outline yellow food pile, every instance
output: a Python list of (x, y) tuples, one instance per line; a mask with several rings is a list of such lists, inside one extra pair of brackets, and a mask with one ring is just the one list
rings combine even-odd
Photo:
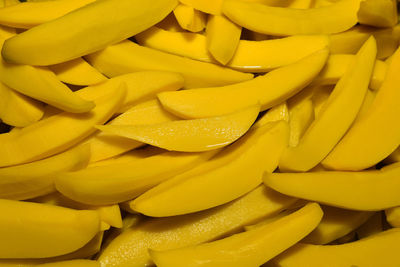
[(0, 2), (0, 266), (87, 267), (316, 267), (400, 267), (400, 222), (400, 29), (396, 0), (4, 0)]

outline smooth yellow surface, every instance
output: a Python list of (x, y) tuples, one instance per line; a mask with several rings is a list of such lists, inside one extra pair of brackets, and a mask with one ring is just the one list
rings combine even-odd
[(326, 103), (319, 114), (304, 134), (299, 143), (295, 148), (288, 148), (283, 154), (279, 164), (280, 170), (303, 171), (307, 171), (313, 168), (324, 159), (346, 133), (355, 119), (364, 99), (375, 62), (376, 56), (376, 44), (375, 40), (372, 36), (360, 50), (356, 57), (354, 63), (346, 72), (338, 82)]
[(364, 24), (379, 27), (391, 27), (395, 26), (398, 22), (397, 1), (395, 0), (362, 0), (360, 3), (360, 7), (358, 13), (358, 21), (362, 24)]
[(44, 113), (44, 109), (43, 105), (39, 102), (17, 92), (0, 82), (0, 119), (5, 123), (12, 126), (20, 127), (24, 127), (36, 122), (41, 119)]
[(275, 39), (260, 41), (253, 41), (241, 40), (238, 45), (235, 55), (227, 65), (234, 69), (246, 72), (265, 72), (279, 67), (288, 65), (296, 62), (326, 47), (329, 47), (329, 40), (327, 36), (323, 35), (296, 35), (290, 37)]
[[(163, 123), (175, 120), (178, 120), (178, 118), (164, 110), (161, 105), (157, 100), (150, 100), (132, 107), (122, 114), (110, 121), (107, 125), (139, 125)], [(91, 151), (90, 162), (96, 162), (116, 156), (133, 149), (144, 145), (144, 143), (131, 139), (102, 132), (97, 132), (86, 140), (85, 143), (89, 143), (91, 147)]]
[(20, 165), (10, 167), (0, 168), (0, 198), (5, 199), (12, 199), (21, 200), (35, 197), (49, 193), (55, 190), (53, 183), (56, 174), (61, 172), (68, 171), (78, 170), (86, 167), (90, 156), (90, 150), (89, 146), (81, 146), (42, 160)]
[(56, 75), (47, 69), (43, 68), (36, 68), (35, 66), (10, 64), (0, 60), (0, 81), (11, 88), (23, 94), (51, 105), (65, 111), (76, 113), (81, 113), (89, 111), (94, 108), (94, 103), (83, 99), (74, 94), (67, 86), (63, 84), (57, 79)]
[[(40, 25), (26, 31), (6, 41), (3, 48), (2, 53), (4, 59), (10, 62), (22, 64), (39, 65), (50, 65), (65, 62), (94, 52), (102, 49), (111, 44), (119, 42), (136, 34), (159, 22), (168, 15), (177, 4), (177, 0), (156, 0), (149, 2), (144, 2), (140, 0), (105, 0), (94, 2), (57, 19)], [(118, 16), (107, 13), (111, 11)], [(108, 15), (98, 15), (100, 14), (110, 14)]]
[(123, 87), (116, 86), (113, 92), (106, 95), (95, 100), (96, 106), (90, 113), (81, 114), (61, 113), (40, 121), (13, 133), (9, 133), (0, 135), (0, 149), (2, 152), (0, 155), (0, 167), (26, 163), (45, 158), (63, 151), (71, 147), (95, 131), (94, 125), (103, 123), (109, 119), (121, 105), (125, 95), (125, 91)]
[(187, 30), (193, 32), (198, 32), (202, 31), (205, 27), (206, 23), (207, 15), (193, 8), (194, 7), (187, 6), (183, 4), (178, 4), (173, 11), (174, 14), (178, 22), (182, 29)]
[(324, 215), (320, 223), (316, 229), (315, 229), (301, 241), (303, 243), (319, 245), (326, 244), (331, 242), (346, 235), (357, 228), (364, 223), (374, 214), (373, 212), (355, 211), (348, 210), (331, 207), (327, 206), (323, 206), (322, 208)]
[[(74, 263), (82, 264), (80, 263), (87, 263), (83, 260), (77, 260), (80, 259), (88, 258), (100, 251), (101, 244), (103, 239), (104, 232), (100, 232), (94, 236), (91, 240), (82, 247), (77, 250), (70, 253), (54, 257), (47, 258), (29, 259), (0, 259), (0, 267), (10, 267), (14, 266), (23, 267), (41, 266), (41, 264), (51, 264), (49, 263), (55, 264), (61, 261), (66, 261), (70, 262), (72, 259)], [(85, 264), (81, 266), (86, 266)], [(76, 267), (77, 265), (72, 266)]]
[(75, 201), (71, 199), (66, 197), (59, 192), (55, 192), (50, 194), (32, 199), (31, 201), (53, 205), (80, 210), (94, 210), (98, 212), (100, 217), (101, 221), (109, 226), (112, 226), (116, 228), (122, 228), (122, 221), (120, 209), (118, 205), (90, 205)]
[(315, 1), (316, 0), (293, 0), (288, 6), (289, 8), (304, 9), (308, 9), (312, 7)]
[(91, 260), (70, 260), (72, 261), (67, 261), (51, 263), (43, 264), (42, 264), (38, 266), (45, 267), (78, 267), (76, 266), (83, 267), (99, 267), (101, 266), (99, 262)]
[(322, 163), (326, 168), (340, 170), (360, 170), (368, 168), (379, 162), (391, 154), (398, 146), (400, 142), (400, 127), (395, 123), (400, 113), (400, 78), (397, 72), (400, 67), (400, 50), (398, 50), (394, 56), (392, 63), (389, 66), (386, 78), (376, 95), (375, 99), (368, 111), (355, 122), (340, 142), (336, 146), (332, 152), (326, 157)]
[(77, 172), (68, 172), (59, 174), (55, 180), (55, 185), (57, 190), (69, 198), (83, 203), (95, 205), (106, 205), (118, 203), (132, 199), (160, 183), (172, 177), (188, 170), (212, 156), (216, 152), (200, 153), (190, 153), (167, 152), (152, 156), (139, 160), (134, 160), (131, 162), (120, 163), (88, 168)]
[(273, 260), (271, 266), (288, 267), (298, 267), (300, 266), (315, 267), (327, 266), (332, 267), (347, 267), (351, 266), (374, 267), (379, 266), (392, 267), (396, 267), (400, 265), (400, 261), (398, 255), (398, 244), (400, 241), (400, 229), (391, 229), (370, 237), (346, 244), (325, 246), (317, 245), (298, 244), (283, 253)]
[(386, 219), (389, 224), (393, 227), (400, 227), (400, 207), (395, 207), (385, 210)]
[(162, 51), (168, 53), (201, 61), (207, 62), (216, 63), (212, 56), (207, 49), (207, 40), (206, 36), (202, 34), (184, 31), (168, 31), (158, 27), (152, 27), (147, 30), (143, 32), (136, 35), (135, 38), (138, 43), (143, 46)]
[[(234, 50), (233, 58), (226, 64), (231, 68), (245, 72), (264, 72), (293, 63), (317, 51), (329, 46), (329, 38), (324, 35), (304, 35), (302, 36), (292, 36), (284, 38), (259, 41), (240, 40)], [(201, 61), (216, 63), (216, 61), (213, 57), (208, 48), (210, 44), (207, 44), (209, 38), (202, 34), (186, 32), (176, 32), (168, 31), (155, 27), (153, 27), (135, 36), (138, 43), (144, 46), (177, 55), (182, 56)], [(216, 31), (215, 36), (224, 40), (226, 36)], [(218, 44), (218, 49), (230, 51), (232, 47), (224, 49)]]
[(185, 88), (193, 88), (209, 86), (219, 86), (236, 83), (251, 79), (254, 75), (242, 73), (208, 63), (201, 62), (165, 53), (152, 49), (140, 46), (130, 41), (125, 41), (118, 44), (110, 46), (104, 50), (98, 52), (85, 57), (92, 65), (106, 75), (110, 77), (132, 72), (147, 70), (151, 70), (170, 71), (180, 73), (185, 78)]
[(398, 178), (400, 171), (400, 165), (397, 162), (387, 169), (358, 172), (350, 172), (328, 171), (304, 173), (276, 173), (270, 174), (266, 173), (264, 176), (264, 183), (275, 190), (287, 195), (319, 202), (321, 203), (346, 209), (371, 211), (380, 210), (400, 205), (400, 198), (398, 192), (400, 185)]
[(196, 89), (176, 92), (168, 92), (159, 94), (158, 97), (164, 108), (178, 116), (186, 118), (198, 118), (216, 116), (236, 111), (247, 106), (261, 103), (261, 110), (265, 110), (284, 101), (288, 98), (294, 95), (309, 84), (316, 77), (323, 67), (328, 57), (328, 53), (327, 49), (323, 49), (299, 61), (287, 66), (272, 71), (264, 75), (256, 77), (252, 80), (227, 86)]
[(284, 102), (280, 104), (273, 107), (257, 119), (256, 123), (253, 126), (253, 128), (261, 127), (267, 124), (267, 123), (282, 120), (289, 122), (289, 111), (286, 102)]
[[(286, 122), (282, 121), (277, 121), (255, 129), (250, 132), (243, 138), (218, 154), (214, 158), (192, 170), (163, 183), (145, 193), (133, 201), (130, 205), (132, 209), (149, 216), (160, 217), (184, 214), (203, 210), (223, 204), (233, 200), (249, 192), (260, 184), (262, 173), (274, 171), (282, 151), (287, 145), (288, 139), (288, 127)], [(229, 183), (229, 190), (220, 190)]]
[(100, 228), (100, 221), (98, 213), (94, 211), (78, 211), (70, 209), (43, 204), (24, 202), (9, 200), (0, 200), (0, 204), (3, 216), (0, 220), (1, 237), (0, 246), (1, 250), (0, 254), (0, 258), (38, 258), (58, 256), (64, 254), (74, 251), (82, 247), (94, 237), (98, 232)]
[(200, 1), (196, 0), (179, 0), (180, 2), (184, 4), (192, 7), (203, 12), (216, 15), (220, 15), (222, 6), (223, 0), (204, 0)]
[(289, 147), (295, 147), (299, 144), (300, 140), (310, 125), (311, 125), (315, 118), (314, 113), (314, 108), (313, 103), (311, 99), (307, 97), (296, 98), (288, 101), (289, 117), (289, 124), (290, 132)]
[(3, 0), (4, 4), (4, 7), (6, 7), (18, 4), (20, 3), (19, 0)]
[(215, 59), (219, 62), (224, 65), (230, 61), (234, 55), (238, 46), (240, 40), (242, 29), (241, 27), (235, 24), (225, 17), (216, 15), (210, 15), (208, 18), (206, 32), (207, 42), (207, 46), (208, 50)]
[(268, 261), (288, 248), (295, 244), (315, 228), (321, 220), (323, 213), (319, 205), (315, 203), (310, 203), (298, 211), (268, 224), (258, 227), (246, 232), (241, 233), (212, 242), (173, 250), (160, 251), (156, 250), (150, 250), (150, 256), (158, 267), (183, 267), (206, 266), (210, 267), (223, 266), (241, 267), (244, 266), (259, 266)]
[[(204, 0), (198, 1), (200, 0), (180, 0), (181, 3), (185, 4), (203, 12), (214, 15), (221, 15), (222, 10), (223, 0)], [(249, 2), (253, 2), (262, 4), (270, 6), (275, 6), (288, 7), (292, 4), (295, 5), (296, 0), (292, 1), (293, 0), (244, 0), (242, 1)], [(302, 3), (303, 0), (298, 1)]]
[(260, 105), (255, 105), (240, 110), (233, 113), (217, 117), (213, 117), (201, 119), (171, 121), (162, 123), (146, 125), (113, 125), (97, 126), (97, 128), (106, 133), (114, 134), (125, 137), (165, 149), (173, 151), (190, 152), (196, 152), (212, 150), (228, 145), (235, 141), (246, 133), (258, 116)]
[(97, 84), (103, 82), (107, 80), (107, 78), (81, 58), (78, 58), (71, 61), (66, 62), (55, 65), (49, 66), (49, 69), (54, 72), (59, 80), (65, 83), (81, 86), (87, 86)]
[(364, 100), (359, 112), (358, 116), (355, 121), (356, 121), (362, 118), (362, 116), (368, 112), (374, 101), (376, 96), (376, 91), (368, 90), (366, 95), (365, 96)]
[(236, 23), (241, 26), (256, 32), (277, 36), (317, 34), (328, 34), (341, 32), (349, 29), (357, 23), (357, 14), (360, 0), (346, 0), (340, 1), (330, 6), (310, 9), (300, 9), (276, 7), (272, 7), (257, 3), (253, 3), (236, 0), (225, 0), (222, 9), (223, 14)]
[[(340, 78), (341, 78), (349, 67), (353, 64), (355, 59), (355, 55), (347, 54), (335, 54), (330, 56), (324, 68), (321, 72), (313, 82), (313, 84), (325, 85), (329, 85), (336, 84)], [(380, 60), (376, 60), (374, 68), (370, 82), (369, 88), (373, 90), (378, 90), (382, 84), (386, 76), (387, 70), (388, 65), (384, 62)]]
[(183, 87), (184, 83), (184, 79), (180, 74), (171, 72), (161, 71), (141, 71), (139, 72), (129, 73), (109, 79), (106, 82), (85, 88), (76, 92), (76, 94), (86, 99), (92, 99), (114, 91), (116, 86), (123, 83), (126, 85), (126, 95), (122, 105), (116, 113), (122, 113), (134, 106), (145, 101), (154, 99), (158, 93), (166, 91), (175, 91)]
[(327, 85), (329, 86), (316, 86), (314, 87), (314, 91), (311, 99), (314, 107), (314, 118), (318, 117), (321, 113), (321, 111), (327, 102), (334, 88), (334, 87)]
[(333, 54), (355, 54), (369, 37), (373, 35), (377, 41), (377, 46), (378, 50), (377, 59), (384, 59), (390, 56), (395, 52), (398, 47), (400, 36), (400, 26), (396, 26), (392, 28), (388, 28), (378, 29), (380, 28), (361, 26), (359, 25), (354, 27), (347, 31), (340, 33), (331, 35), (331, 44), (330, 49)]
[[(44, 102), (66, 111), (77, 113), (87, 112), (94, 107), (94, 103), (84, 100), (73, 94), (73, 93), (66, 85), (62, 84), (52, 72), (45, 68), (37, 68), (33, 66), (12, 64), (5, 62), (1, 57), (0, 62), (0, 81), (11, 88), (23, 94)], [(0, 30), (0, 47), (2, 47), (4, 40), (10, 37), (9, 33)]]
[(224, 205), (211, 209), (197, 213), (172, 217), (155, 219), (151, 219), (129, 229), (118, 237), (100, 254), (99, 261), (105, 266), (136, 267), (150, 265), (151, 261), (150, 257), (148, 253), (148, 248), (160, 250), (179, 248), (210, 241), (228, 234), (240, 231), (243, 226), (257, 222), (263, 218), (277, 213), (294, 203), (296, 199), (289, 198), (263, 186), (260, 186), (249, 193), (238, 199)]
[(59, 0), (55, 1), (30, 2), (21, 3), (4, 8), (0, 10), (0, 24), (11, 27), (18, 28), (28, 29), (38, 25), (58, 18), (70, 12), (95, 1), (96, 0)]

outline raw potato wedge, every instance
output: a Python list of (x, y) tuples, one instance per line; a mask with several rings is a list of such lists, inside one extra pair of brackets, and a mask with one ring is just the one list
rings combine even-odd
[(118, 205), (98, 205), (94, 206), (75, 201), (66, 197), (58, 192), (53, 192), (53, 193), (43, 196), (32, 199), (30, 201), (34, 202), (47, 204), (51, 205), (60, 206), (73, 209), (82, 210), (94, 210), (99, 213), (102, 225), (107, 223), (108, 227), (112, 226), (116, 228), (122, 228), (122, 220), (121, 213), (120, 209)]
[[(66, 111), (77, 113), (82, 113), (93, 109), (94, 103), (80, 98), (74, 94), (66, 85), (62, 84), (52, 72), (45, 68), (38, 68), (33, 66), (12, 64), (5, 62), (2, 57), (0, 60), (0, 81), (6, 85), (22, 94), (26, 95)], [(0, 30), (0, 47), (2, 47), (5, 40), (14, 34)]]
[(10, 64), (1, 59), (0, 64), (0, 81), (11, 88), (20, 93), (46, 103), (62, 110), (74, 113), (82, 113), (87, 112), (94, 108), (94, 103), (83, 99), (74, 94), (67, 86), (61, 83), (53, 72), (45, 68), (37, 68), (33, 66)]
[(289, 124), (290, 132), (289, 147), (295, 147), (299, 144), (300, 140), (310, 125), (311, 125), (315, 118), (314, 112), (314, 108), (312, 100), (306, 95), (301, 93), (297, 96), (296, 96), (288, 101), (289, 106), (288, 114), (289, 112)]
[(207, 39), (205, 35), (198, 33), (189, 32), (185, 31), (168, 31), (158, 27), (154, 26), (141, 33), (135, 35), (135, 39), (140, 45), (168, 53), (196, 60), (212, 63), (216, 63), (212, 56), (207, 49)]
[(398, 207), (395, 207), (385, 210), (386, 219), (389, 224), (393, 227), (400, 227), (400, 208)]
[(91, 3), (96, 0), (58, 0), (56, 1), (30, 2), (21, 3), (1, 9), (0, 10), (0, 24), (3, 25), (15, 28), (19, 28), (28, 29), (41, 24), (58, 18), (72, 11)]
[(356, 172), (322, 171), (318, 172), (302, 173), (275, 173), (271, 174), (267, 173), (264, 176), (264, 183), (268, 186), (281, 193), (296, 197), (314, 201), (336, 207), (347, 209), (356, 210), (373, 211), (382, 210), (400, 205), (400, 198), (397, 192), (400, 187), (400, 181), (397, 179), (400, 172), (400, 163), (396, 163), (379, 170)]
[[(216, 15), (221, 15), (222, 13), (222, 6), (224, 1), (222, 0), (204, 0), (200, 1), (196, 0), (180, 0), (180, 2), (199, 10), (206, 13)], [(290, 7), (291, 5), (295, 6), (294, 8), (298, 8), (298, 6), (296, 7), (296, 0), (242, 0), (246, 2), (251, 2), (263, 4), (268, 6), (285, 7)], [(303, 0), (298, 1), (302, 3)], [(306, 0), (307, 3), (308, 0)]]
[(148, 125), (113, 125), (97, 126), (97, 128), (106, 133), (114, 134), (132, 139), (168, 150), (186, 152), (197, 152), (213, 150), (230, 144), (246, 133), (258, 116), (260, 105), (255, 105), (224, 116), (205, 118), (206, 119), (183, 120), (174, 121)]
[(323, 67), (328, 57), (328, 49), (323, 49), (295, 63), (272, 71), (264, 75), (256, 77), (252, 80), (228, 86), (204, 88), (167, 93), (162, 93), (157, 96), (165, 109), (178, 116), (185, 118), (201, 118), (221, 115), (236, 111), (242, 108), (259, 103), (261, 104), (261, 111), (268, 109), (294, 95), (309, 84), (316, 77)]
[[(279, 164), (280, 171), (307, 171), (313, 168), (325, 158), (345, 134), (356, 117), (365, 96), (376, 59), (376, 44), (375, 40), (372, 36), (360, 50), (354, 63), (336, 85), (334, 90), (319, 114), (304, 134), (297, 147), (291, 147), (285, 150)], [(330, 129), (327, 133), (326, 129)]]
[[(245, 72), (265, 72), (270, 71), (276, 68), (292, 64), (312, 54), (329, 46), (330, 41), (328, 37), (324, 35), (296, 35), (283, 38), (260, 41), (253, 41), (241, 40), (231, 61), (226, 65), (232, 68)], [(253, 52), (257, 50), (257, 54)]]
[(379, 27), (391, 27), (395, 26), (398, 22), (397, 4), (397, 0), (362, 0), (360, 3), (360, 7), (358, 13), (358, 19), (361, 24), (364, 24)]
[(391, 154), (399, 146), (400, 128), (395, 122), (399, 116), (400, 112), (400, 92), (399, 87), (400, 83), (397, 71), (400, 67), (400, 50), (398, 50), (394, 56), (392, 62), (389, 66), (388, 72), (386, 78), (377, 93), (374, 101), (366, 113), (355, 122), (343, 138), (323, 161), (322, 163), (327, 169), (344, 170), (361, 170), (371, 167)]
[[(322, 85), (331, 85), (336, 84), (350, 66), (354, 63), (355, 55), (345, 54), (336, 54), (330, 56), (324, 68), (318, 76), (313, 82), (313, 84)], [(374, 90), (378, 90), (382, 84), (386, 76), (388, 64), (380, 60), (376, 60), (369, 86), (370, 89)]]
[(82, 114), (61, 113), (35, 123), (18, 131), (0, 135), (0, 150), (5, 152), (0, 154), (0, 166), (2, 167), (30, 162), (42, 159), (66, 150), (76, 144), (95, 131), (94, 125), (107, 121), (115, 112), (120, 107), (125, 96), (125, 89), (117, 85), (114, 89), (115, 91), (100, 98), (95, 100), (96, 106), (90, 113)]
[(77, 250), (88, 242), (99, 232), (100, 226), (100, 221), (98, 213), (94, 211), (80, 211), (59, 207), (42, 204), (16, 201), (12, 200), (0, 200), (0, 204), (3, 215), (0, 220), (1, 228), (1, 235), (0, 248), (1, 246), (0, 258), (40, 258), (57, 256)]
[(346, 210), (327, 206), (323, 206), (322, 208), (324, 215), (319, 225), (308, 235), (301, 242), (303, 243), (319, 245), (326, 244), (331, 242), (348, 234), (366, 222), (375, 212), (356, 211)]
[(59, 80), (65, 83), (81, 86), (87, 86), (97, 84), (103, 82), (107, 80), (107, 78), (89, 64), (82, 58), (78, 58), (71, 61), (66, 62), (55, 65), (49, 66), (49, 69), (54, 72)]
[(109, 77), (113, 77), (132, 72), (147, 70), (155, 70), (176, 72), (182, 74), (185, 80), (185, 88), (195, 88), (209, 86), (219, 86), (236, 83), (252, 79), (253, 75), (239, 72), (226, 68), (212, 64), (197, 61), (186, 58), (173, 55), (152, 49), (140, 46), (130, 41), (125, 41), (118, 44), (110, 46), (103, 50), (85, 57), (93, 66)]
[(188, 170), (211, 157), (216, 151), (204, 153), (190, 153), (166, 152), (140, 160), (135, 160), (131, 163), (127, 162), (122, 164), (113, 164), (102, 166), (92, 167), (76, 172), (68, 172), (58, 175), (54, 182), (57, 190), (69, 198), (79, 202), (95, 205), (109, 205), (129, 200), (134, 198), (165, 180)]
[(222, 9), (223, 14), (237, 24), (243, 27), (256, 32), (277, 36), (299, 35), (320, 34), (329, 34), (341, 32), (349, 29), (357, 23), (357, 13), (359, 6), (359, 0), (346, 0), (340, 1), (330, 6), (311, 9), (297, 9), (274, 7), (264, 5), (257, 3), (253, 3), (237, 0), (225, 0)]
[(208, 50), (213, 57), (219, 62), (225, 66), (232, 58), (235, 54), (238, 45), (240, 41), (241, 31), (242, 33), (242, 28), (232, 22), (224, 16), (215, 16), (209, 16), (207, 23), (206, 33), (207, 41), (207, 46)]
[(285, 196), (263, 186), (260, 186), (242, 197), (227, 204), (200, 212), (181, 216), (153, 219), (143, 222), (136, 226), (128, 229), (110, 243), (100, 254), (99, 260), (103, 266), (144, 266), (152, 264), (148, 251), (149, 248), (153, 249), (162, 250), (179, 248), (211, 241), (231, 233), (239, 232), (243, 226), (257, 222), (265, 217), (274, 215), (293, 204), (297, 200)]
[(12, 126), (19, 127), (24, 127), (29, 125), (38, 121), (42, 118), (44, 113), (44, 109), (43, 104), (35, 100), (28, 97), (17, 92), (0, 82), (0, 119), (5, 123)]
[[(264, 126), (252, 130), (243, 138), (218, 154), (211, 160), (187, 172), (173, 178), (148, 191), (133, 201), (130, 205), (132, 209), (148, 216), (159, 217), (171, 216), (190, 213), (199, 211), (214, 207), (231, 201), (243, 195), (252, 190), (260, 184), (261, 177), (263, 172), (273, 172), (275, 169), (282, 151), (287, 145), (288, 139), (288, 127), (286, 122), (282, 121), (270, 123)], [(222, 191), (219, 189), (226, 184), (230, 185), (230, 191)]]
[(74, 267), (78, 266), (83, 267), (99, 267), (101, 266), (99, 262), (92, 260), (72, 260), (68, 261), (58, 262), (52, 263), (42, 264), (38, 266), (45, 267)]
[[(329, 36), (321, 35), (300, 36), (292, 36), (283, 38), (260, 41), (239, 40), (234, 54), (231, 60), (225, 66), (244, 72), (266, 72), (279, 67), (291, 64), (301, 59), (329, 46)], [(222, 49), (220, 44), (209, 44), (211, 37), (196, 33), (184, 32), (173, 32), (164, 30), (156, 27), (153, 27), (135, 36), (135, 38), (141, 45), (173, 54), (190, 58), (201, 61), (217, 63), (213, 56), (209, 51), (211, 45), (218, 45), (218, 49)], [(218, 39), (224, 36), (216, 33)], [(214, 20), (210, 19), (210, 23)], [(223, 53), (226, 53), (225, 48)], [(233, 40), (227, 39), (231, 42)]]
[(101, 231), (97, 234), (87, 243), (82, 247), (75, 251), (70, 253), (54, 257), (47, 258), (27, 259), (0, 259), (0, 267), (7, 266), (5, 267), (10, 267), (14, 266), (23, 267), (41, 266), (41, 264), (57, 263), (61, 261), (76, 261), (80, 258), (85, 259), (83, 258), (88, 258), (100, 251), (101, 244), (103, 239), (104, 232)]
[[(313, 230), (321, 220), (323, 213), (319, 205), (315, 203), (310, 203), (300, 210), (266, 225), (258, 227), (246, 232), (241, 233), (216, 241), (195, 246), (163, 251), (150, 250), (150, 254), (153, 261), (160, 267), (191, 267), (202, 266), (206, 267), (223, 266), (241, 267), (242, 266), (260, 266), (296, 243)], [(279, 239), (279, 243), (275, 241)]]
[(307, 9), (311, 8), (315, 0), (293, 0), (289, 5), (288, 7), (290, 8), (301, 9)]
[(222, 6), (223, 0), (205, 0), (201, 1), (193, 0), (180, 0), (180, 2), (184, 4), (192, 7), (196, 9), (209, 14), (220, 15)]
[(173, 11), (177, 21), (181, 27), (182, 29), (187, 30), (193, 32), (199, 32), (203, 30), (205, 28), (207, 16), (203, 13), (202, 12), (197, 10), (192, 7), (181, 4), (179, 4)]
[(177, 73), (158, 71), (143, 71), (141, 72), (137, 72), (125, 74), (109, 79), (105, 82), (78, 90), (75, 94), (85, 99), (94, 99), (103, 96), (108, 93), (112, 93), (119, 84), (125, 84), (126, 88), (126, 95), (122, 105), (116, 113), (122, 113), (139, 103), (149, 100), (154, 99), (158, 93), (166, 91), (175, 91), (183, 87), (184, 81), (181, 75)]
[(88, 163), (90, 155), (90, 147), (86, 145), (84, 146), (78, 147), (45, 159), (21, 165), (3, 168), (0, 168), (0, 198), (5, 199), (11, 199), (22, 200), (32, 198), (50, 193), (55, 190), (53, 183), (56, 174), (66, 171), (78, 170), (86, 167)]
[[(96, 1), (55, 20), (40, 25), (22, 33), (6, 41), (4, 44), (2, 52), (3, 57), (6, 61), (20, 64), (39, 65), (50, 65), (65, 62), (94, 52), (102, 49), (111, 44), (117, 43), (138, 33), (159, 22), (169, 14), (177, 4), (177, 0), (156, 0), (151, 2), (145, 2), (138, 0), (104, 0), (102, 1)], [(100, 15), (111, 11), (119, 16), (107, 15), (109, 16)]]
[[(156, 25), (156, 27), (158, 27), (167, 31), (177, 32), (181, 32), (184, 31), (180, 26), (175, 17), (173, 13), (170, 13), (169, 15)], [(149, 29), (151, 29), (150, 27)]]
[(258, 118), (256, 122), (252, 127), (255, 128), (261, 127), (265, 125), (270, 122), (273, 122), (281, 120), (288, 122), (289, 122), (289, 111), (286, 102), (282, 102), (284, 103), (277, 105), (270, 109), (268, 111)]
[(108, 165), (124, 163), (131, 163), (131, 162), (160, 154), (166, 151), (157, 147), (149, 146), (144, 146), (144, 147), (133, 149), (127, 152), (117, 156), (111, 158), (90, 163), (89, 166), (90, 167), (104, 166)]
[(305, 244), (297, 244), (280, 255), (271, 261), (271, 266), (288, 267), (295, 267), (302, 266), (315, 267), (326, 266), (327, 261), (331, 266), (340, 267), (356, 266), (371, 267), (380, 266), (391, 267), (395, 267), (399, 266), (400, 262), (398, 255), (397, 245), (400, 240), (400, 229), (394, 228), (383, 232), (370, 237), (346, 244), (325, 246)]
[[(107, 125), (135, 125), (156, 124), (178, 120), (178, 118), (164, 110), (161, 105), (157, 100), (150, 100), (132, 107), (117, 117), (110, 121)], [(124, 137), (114, 135), (101, 132), (96, 133), (84, 141), (85, 143), (89, 143), (91, 148), (90, 162), (97, 162), (117, 156), (132, 149), (145, 145), (144, 143)]]
[(373, 35), (377, 42), (377, 47), (378, 51), (377, 56), (378, 59), (384, 59), (390, 56), (397, 50), (400, 37), (400, 26), (398, 25), (392, 28), (385, 28), (381, 29), (377, 28), (359, 25), (352, 28), (347, 31), (336, 34), (330, 35), (331, 44), (330, 49), (332, 54), (355, 54), (361, 47), (366, 40), (372, 35)]

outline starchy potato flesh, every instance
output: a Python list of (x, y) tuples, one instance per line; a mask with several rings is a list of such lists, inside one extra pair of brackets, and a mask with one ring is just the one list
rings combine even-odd
[[(22, 64), (42, 65), (48, 65), (61, 63), (99, 50), (104, 48), (108, 45), (119, 42), (152, 26), (162, 20), (177, 4), (177, 0), (160, 0), (149, 2), (144, 6), (142, 1), (122, 0), (104, 0), (102, 1), (96, 1), (82, 8), (78, 9), (59, 18), (40, 25), (22, 33), (6, 41), (3, 48), (2, 53), (3, 57), (11, 62)], [(119, 16), (99, 16), (101, 13), (112, 10)], [(117, 32), (114, 27), (120, 27), (124, 25), (124, 29), (120, 28)], [(78, 46), (74, 45), (77, 42), (81, 44)], [(53, 47), (58, 47), (58, 49), (50, 49)], [(152, 13), (151, 17), (147, 13)], [(60, 30), (64, 34), (59, 34)], [(41, 37), (48, 36), (44, 39)]]
[(110, 46), (103, 50), (86, 56), (85, 58), (96, 68), (108, 77), (114, 77), (119, 75), (138, 71), (149, 70), (155, 70), (176, 72), (181, 73), (185, 80), (185, 88), (193, 88), (209, 86), (219, 86), (236, 83), (252, 79), (253, 75), (239, 72), (213, 64), (205, 63), (174, 55), (141, 46), (129, 41), (123, 41), (123, 42)]
[[(216, 116), (236, 111), (248, 106), (261, 103), (261, 112), (273, 106), (286, 100), (311, 83), (321, 70), (325, 64), (328, 53), (327, 49), (322, 49), (292, 64), (274, 70), (264, 75), (259, 76), (251, 80), (236, 84), (218, 87), (200, 88), (167, 93), (159, 93), (158, 98), (165, 109), (180, 117), (187, 118), (202, 118)], [(292, 79), (285, 79), (289, 75)], [(301, 70), (307, 69), (306, 72)]]
[(144, 267), (148, 266), (175, 267), (351, 267), (398, 267), (400, 212), (400, 131), (399, 115), (400, 26), (396, 0), (0, 0), (0, 139), (0, 266), (11, 267)]
[(193, 8), (194, 7), (187, 6), (183, 4), (178, 4), (180, 5), (176, 6), (173, 12), (177, 21), (181, 27), (182, 29), (187, 30), (193, 32), (198, 32), (202, 31), (205, 27), (206, 21), (206, 14), (203, 13)]
[(97, 84), (106, 81), (107, 79), (106, 77), (94, 68), (83, 59), (82, 58), (78, 58), (73, 60), (55, 65), (49, 66), (50, 70), (54, 72), (59, 80), (65, 83), (74, 85), (83, 86), (87, 86)]
[(27, 3), (22, 3), (5, 8), (0, 11), (0, 24), (6, 26), (18, 28), (25, 28), (27, 29), (55, 19), (64, 15), (72, 11), (88, 4), (96, 0), (62, 0), (60, 1), (50, 1)]
[[(366, 93), (375, 62), (376, 54), (376, 44), (375, 40), (372, 36), (363, 46), (357, 54), (356, 59), (352, 65), (341, 78), (330, 95), (326, 103), (322, 108), (320, 113), (306, 131), (300, 141), (298, 146), (285, 150), (281, 158), (279, 167), (283, 171), (307, 171), (313, 168), (324, 159), (340, 140), (349, 128), (356, 117), (361, 106)], [(332, 127), (328, 135), (324, 130), (331, 125)]]

